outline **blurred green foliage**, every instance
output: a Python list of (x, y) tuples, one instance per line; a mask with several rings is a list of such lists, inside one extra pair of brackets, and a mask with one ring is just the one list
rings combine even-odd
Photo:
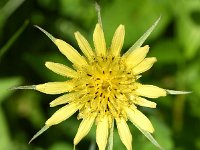
[[(31, 137), (43, 126), (45, 121), (58, 108), (49, 108), (48, 103), (56, 97), (43, 94), (33, 91), (12, 91), (8, 89), (14, 86), (36, 84), (43, 83), (49, 81), (56, 81), (65, 80), (45, 68), (44, 63), (48, 61), (60, 62), (69, 65), (70, 63), (44, 35), (32, 26), (35, 24), (40, 26), (55, 36), (63, 39), (78, 49), (73, 33), (78, 30), (92, 43), (92, 35), (97, 19), (93, 1), (85, 0), (1, 0), (0, 3), (0, 150), (67, 150), (73, 149), (73, 138), (75, 135), (80, 121), (76, 120), (76, 115), (61, 124), (51, 128), (32, 143), (27, 144)], [(109, 44), (116, 28), (120, 24), (124, 24), (126, 28), (126, 34), (123, 52), (127, 50), (146, 30), (161, 14), (162, 17), (160, 23), (152, 34), (145, 43), (151, 46), (149, 56), (156, 56), (158, 61), (150, 71), (146, 72), (141, 80), (144, 83), (151, 83), (169, 89), (193, 91), (193, 93), (189, 95), (169, 96), (155, 100), (158, 104), (156, 109), (140, 108), (151, 120), (156, 130), (154, 136), (161, 145), (167, 150), (200, 150), (200, 91), (200, 58), (200, 0), (129, 0), (125, 1), (119, 0), (113, 0), (109, 1), (104, 0), (100, 1), (103, 25), (107, 42)], [(129, 124), (131, 130), (133, 135), (133, 148), (140, 150), (152, 150), (156, 149), (133, 125)], [(79, 149), (92, 149), (95, 139), (95, 126), (77, 147)], [(119, 138), (117, 131), (114, 131), (114, 150), (120, 150), (125, 149)]]

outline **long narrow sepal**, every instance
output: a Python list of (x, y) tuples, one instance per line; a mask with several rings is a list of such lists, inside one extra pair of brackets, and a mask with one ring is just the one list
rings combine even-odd
[(114, 132), (114, 119), (112, 122), (111, 128), (109, 130), (109, 134), (107, 146), (107, 150), (113, 150), (113, 138), (114, 134), (113, 136)]
[(100, 6), (96, 1), (95, 4), (95, 8), (97, 13), (98, 19), (98, 23), (99, 23), (101, 27), (103, 27), (102, 24), (101, 14), (101, 10)]
[(19, 90), (24, 89), (29, 89), (36, 90), (36, 85), (32, 85), (28, 86), (23, 86), (13, 87), (9, 89), (12, 90), (16, 90), (21, 89)]
[(162, 148), (154, 138), (150, 133), (144, 130), (140, 129), (139, 129), (151, 142), (153, 144), (161, 150), (164, 150), (164, 148)]
[(193, 92), (190, 91), (180, 91), (172, 90), (168, 90), (166, 89), (167, 94), (176, 95), (185, 94), (189, 94)]
[(164, 148), (162, 148), (159, 144), (149, 132), (142, 129), (138, 126), (135, 124), (134, 124), (145, 136), (147, 138), (151, 141), (150, 142), (161, 150), (164, 150)]
[(53, 42), (57, 39), (54, 37), (49, 33), (47, 31), (36, 25), (33, 26), (37, 28), (45, 34), (45, 35), (49, 37), (49, 40), (50, 38)]
[(129, 54), (134, 50), (140, 47), (145, 41), (151, 33), (155, 28), (160, 20), (161, 16), (160, 16), (152, 26), (138, 39), (134, 44), (124, 55), (125, 56)]
[(41, 128), (32, 138), (29, 142), (29, 144), (35, 139), (39, 136), (49, 128), (49, 126), (45, 126)]

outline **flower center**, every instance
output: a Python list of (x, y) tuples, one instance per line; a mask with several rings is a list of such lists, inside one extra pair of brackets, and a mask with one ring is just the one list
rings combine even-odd
[(79, 83), (78, 90), (82, 91), (86, 91), (80, 97), (82, 98), (76, 99), (79, 101), (84, 104), (84, 105), (80, 112), (79, 117), (82, 118), (82, 116), (87, 116), (87, 114), (95, 113), (100, 114), (97, 116), (101, 116), (107, 114), (113, 118), (122, 117), (126, 118), (123, 108), (125, 106), (131, 105), (134, 103), (130, 101), (129, 96), (134, 94), (135, 87), (136, 77), (132, 74), (130, 70), (127, 70), (126, 66), (122, 59), (110, 56), (105, 57), (95, 57), (93, 61), (89, 62), (88, 66), (82, 70), (80, 70), (80, 76), (77, 83)]
[(106, 81), (103, 81), (102, 85), (102, 89), (105, 90), (109, 88), (110, 87), (110, 83)]

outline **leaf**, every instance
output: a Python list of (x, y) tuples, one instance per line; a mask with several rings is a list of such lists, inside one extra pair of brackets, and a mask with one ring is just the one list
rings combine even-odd
[[(192, 1), (194, 2), (184, 3), (180, 3), (172, 4), (175, 6), (179, 8), (182, 8), (181, 11), (177, 12), (176, 23), (176, 29), (178, 37), (180, 43), (183, 48), (185, 56), (187, 59), (191, 59), (196, 56), (196, 54), (198, 51), (200, 47), (200, 41), (199, 43), (200, 35), (200, 30), (198, 21), (200, 16), (199, 11), (200, 8), (199, 1)], [(194, 14), (198, 17), (193, 17), (193, 15)]]
[(4, 25), (6, 21), (10, 16), (11, 15), (15, 12), (16, 9), (22, 5), (25, 0), (8, 0), (6, 4), (0, 9), (0, 36)]
[[(112, 5), (104, 5), (106, 6), (102, 8), (102, 13), (103, 25), (106, 37), (107, 42), (108, 44), (111, 40), (113, 36), (114, 31), (119, 24), (121, 24), (125, 25), (126, 34), (125, 37), (125, 42), (123, 47), (126, 48), (132, 45), (153, 23), (154, 20), (160, 16), (160, 13), (162, 13), (164, 17), (160, 20), (159, 26), (155, 31), (150, 37), (147, 42), (153, 39), (163, 32), (163, 30), (169, 22), (171, 16), (170, 15), (167, 10), (164, 2), (162, 3), (157, 3), (153, 0), (146, 0), (142, 1), (138, 0), (135, 0), (134, 3), (130, 0), (125, 2), (120, 0), (116, 0), (112, 2)], [(142, 6), (143, 7), (138, 7), (138, 6)]]
[(0, 136), (1, 134), (0, 139), (0, 149), (3, 150), (13, 150), (13, 147), (12, 146), (10, 134), (7, 127), (9, 126), (7, 125), (4, 113), (0, 105)]
[(47, 149), (49, 150), (72, 150), (73, 149), (72, 145), (66, 142), (66, 141), (64, 142), (57, 142), (54, 144), (50, 146), (51, 147)]
[[(77, 18), (75, 19), (78, 20), (82, 21), (82, 26), (87, 26), (89, 27), (92, 23), (92, 21), (95, 17), (96, 19), (96, 13), (94, 8), (94, 4), (93, 2), (85, 3), (84, 1), (78, 0), (77, 1), (71, 0), (60, 0), (60, 8), (58, 10), (61, 14), (65, 16), (69, 16), (73, 18)], [(67, 8), (69, 9), (66, 9)]]

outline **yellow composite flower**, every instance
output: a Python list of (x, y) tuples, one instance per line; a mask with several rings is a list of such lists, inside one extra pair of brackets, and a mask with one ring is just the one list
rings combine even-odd
[(93, 35), (94, 48), (92, 48), (88, 42), (80, 32), (75, 32), (75, 37), (80, 48), (80, 49), (84, 55), (82, 55), (75, 49), (71, 45), (60, 39), (55, 38), (44, 30), (39, 27), (38, 28), (46, 34), (51, 39), (61, 52), (63, 54), (72, 62), (73, 66), (72, 68), (59, 63), (51, 62), (46, 62), (45, 64), (48, 69), (62, 76), (69, 78), (69, 80), (62, 82), (52, 82), (31, 86), (18, 87), (18, 89), (29, 88), (48, 94), (64, 94), (57, 98), (50, 103), (50, 108), (59, 105), (65, 105), (59, 109), (46, 121), (45, 125), (31, 140), (31, 141), (37, 137), (51, 126), (58, 124), (72, 116), (75, 112), (79, 111), (78, 119), (82, 119), (76, 135), (73, 142), (75, 146), (87, 135), (94, 123), (96, 124), (96, 141), (100, 150), (105, 150), (107, 144), (110, 129), (115, 121), (120, 138), (122, 142), (128, 150), (132, 150), (132, 136), (126, 121), (131, 122), (148, 138), (156, 145), (158, 145), (151, 135), (155, 131), (150, 121), (142, 112), (137, 109), (137, 106), (141, 106), (153, 108), (156, 108), (156, 103), (146, 99), (149, 98), (156, 98), (167, 95), (168, 91), (162, 88), (152, 85), (138, 83), (138, 79), (142, 76), (140, 74), (150, 69), (156, 61), (156, 57), (151, 57), (145, 58), (149, 50), (149, 45), (141, 47), (145, 40), (153, 30), (159, 21), (159, 18), (136, 43), (123, 55), (120, 54), (124, 41), (125, 33), (125, 29), (124, 25), (119, 25), (114, 34), (110, 48), (106, 44), (103, 30), (101, 25), (97, 23)]

